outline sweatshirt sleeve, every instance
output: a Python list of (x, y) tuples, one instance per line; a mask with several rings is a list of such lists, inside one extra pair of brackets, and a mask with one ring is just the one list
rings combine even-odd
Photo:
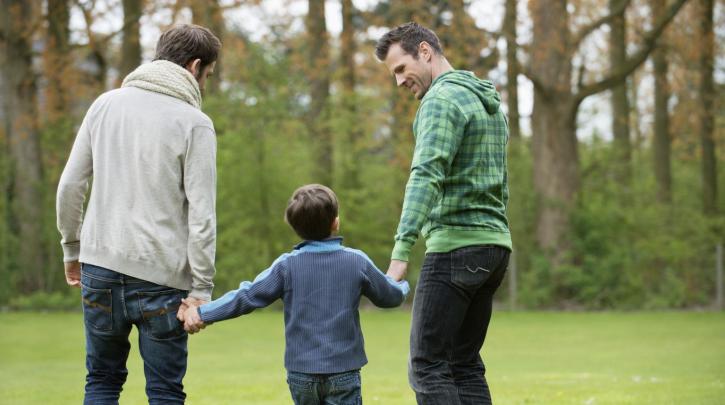
[(391, 308), (401, 305), (405, 300), (410, 290), (408, 282), (404, 280), (399, 282), (382, 273), (364, 253), (358, 251), (356, 252), (366, 259), (363, 271), (363, 279), (362, 294), (370, 299), (373, 304), (379, 307), (386, 308)]
[(281, 297), (284, 291), (284, 261), (282, 256), (269, 268), (258, 275), (253, 282), (245, 281), (240, 284), (239, 288), (228, 292), (221, 297), (207, 304), (200, 306), (198, 310), (203, 322), (208, 323), (237, 317), (251, 312), (256, 309), (265, 307)]
[(61, 235), (61, 243), (65, 262), (78, 261), (80, 252), (80, 238), (83, 216), (83, 209), (89, 181), (93, 171), (93, 165), (89, 118), (91, 114), (90, 109), (81, 125), (75, 140), (68, 160), (59, 180), (56, 198), (56, 213), (57, 227)]
[(411, 172), (406, 186), (402, 212), (395, 239), (395, 243), (391, 258), (397, 260), (408, 261), (410, 251), (416, 240), (434, 205), (441, 195), (442, 183), (451, 166), (462, 140), (466, 119), (459, 107), (447, 100), (440, 98), (432, 98), (423, 101), (417, 114), (414, 130), (415, 144)]
[(210, 127), (200, 126), (193, 129), (188, 144), (184, 164), (184, 187), (188, 204), (188, 226), (189, 230), (187, 252), (192, 278), (192, 285), (189, 296), (207, 301), (211, 299), (211, 293), (214, 285), (212, 280), (215, 274), (216, 220), (215, 208), (216, 196), (216, 142), (214, 130)]

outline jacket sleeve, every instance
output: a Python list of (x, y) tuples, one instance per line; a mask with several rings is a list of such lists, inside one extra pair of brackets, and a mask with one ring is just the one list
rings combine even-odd
[(81, 125), (75, 140), (68, 160), (59, 181), (56, 198), (56, 213), (57, 227), (61, 235), (61, 243), (65, 262), (78, 261), (80, 252), (80, 238), (83, 216), (83, 208), (90, 178), (93, 172), (93, 164), (90, 131), (90, 109)]
[(208, 323), (233, 318), (249, 313), (256, 309), (265, 307), (281, 297), (284, 291), (284, 263), (282, 256), (272, 266), (261, 273), (252, 282), (246, 281), (241, 283), (238, 289), (230, 291), (214, 301), (199, 307), (199, 313), (203, 322)]
[(390, 277), (382, 273), (364, 253), (360, 252), (358, 253), (365, 258), (365, 264), (363, 268), (363, 279), (362, 294), (370, 299), (373, 304), (379, 307), (386, 308), (391, 308), (401, 305), (405, 300), (410, 290), (408, 282), (404, 280), (397, 282)]
[(214, 285), (212, 280), (215, 274), (216, 220), (215, 208), (216, 196), (216, 142), (214, 130), (208, 127), (200, 126), (193, 129), (188, 143), (184, 163), (183, 181), (188, 205), (188, 240), (187, 253), (192, 275), (192, 286), (189, 295), (207, 301), (211, 300), (211, 293)]
[(416, 240), (434, 205), (441, 195), (442, 183), (452, 164), (463, 137), (466, 119), (459, 107), (447, 100), (440, 98), (432, 98), (424, 101), (418, 111), (414, 130), (415, 146), (411, 171), (406, 187), (402, 211), (395, 239), (395, 244), (391, 257), (397, 260), (408, 261), (410, 251)]

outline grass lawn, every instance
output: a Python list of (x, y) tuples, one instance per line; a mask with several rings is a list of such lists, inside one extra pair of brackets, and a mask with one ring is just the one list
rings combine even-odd
[[(670, 312), (666, 313), (518, 313), (496, 312), (483, 353), (494, 401), (500, 404), (725, 404), (725, 313)], [(283, 322), (281, 312), (261, 311), (238, 319), (217, 324), (190, 338), (189, 368), (185, 382), (189, 404), (290, 404), (283, 366)], [(81, 402), (85, 375), (82, 318), (80, 313), (2, 313), (0, 317), (0, 404), (76, 404)], [(365, 403), (396, 404), (414, 404), (414, 397), (407, 384), (406, 368), (408, 341), (409, 313), (402, 311), (363, 311), (362, 318), (369, 364), (363, 369), (363, 394)], [(129, 362), (129, 378), (121, 398), (121, 404), (145, 403), (142, 365), (134, 343)]]

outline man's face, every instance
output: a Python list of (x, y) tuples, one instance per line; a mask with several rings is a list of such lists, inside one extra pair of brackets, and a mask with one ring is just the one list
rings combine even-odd
[(384, 62), (388, 69), (395, 78), (397, 86), (403, 86), (409, 89), (414, 94), (417, 99), (422, 99), (427, 92), (432, 82), (431, 58), (432, 56), (426, 43), (422, 43), (419, 48), (418, 59), (405, 52), (398, 42), (390, 46), (389, 50)]
[(202, 69), (198, 69), (199, 71), (194, 75), (199, 85), (199, 89), (203, 94), (205, 87), (205, 83), (208, 77), (213, 74), (216, 62), (212, 62), (212, 63), (208, 65)]

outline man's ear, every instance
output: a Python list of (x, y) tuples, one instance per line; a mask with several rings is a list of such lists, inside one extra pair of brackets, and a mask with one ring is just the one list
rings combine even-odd
[(186, 68), (194, 77), (198, 77), (200, 73), (201, 67), (201, 59), (198, 59), (198, 58), (191, 61), (187, 64)]
[(418, 50), (418, 54), (422, 57), (425, 62), (429, 62), (431, 60), (433, 51), (431, 45), (426, 41), (422, 41), (419, 45)]

